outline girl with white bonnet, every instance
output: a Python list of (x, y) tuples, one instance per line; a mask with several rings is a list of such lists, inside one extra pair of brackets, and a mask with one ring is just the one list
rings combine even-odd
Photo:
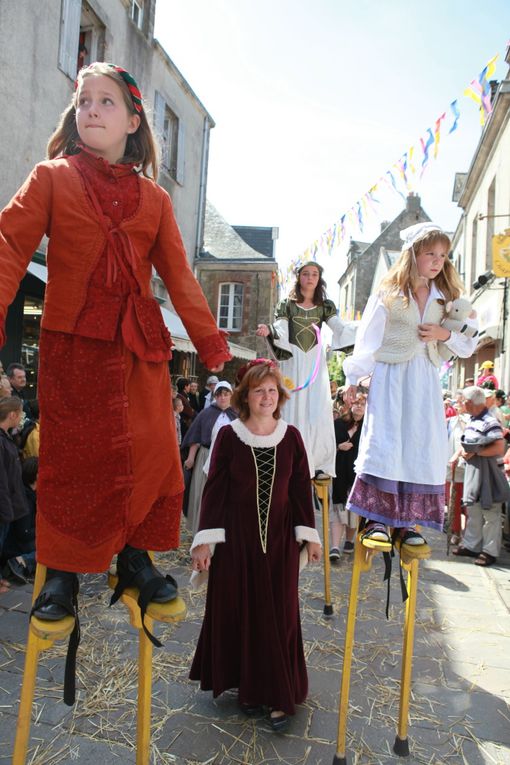
[[(391, 550), (391, 542), (388, 527), (395, 528), (393, 538), (398, 550), (402, 545), (408, 557), (429, 558), (430, 549), (422, 535), (416, 531), (416, 524), (441, 530), (443, 525), (445, 473), (448, 456), (447, 436), (438, 369), (441, 363), (438, 345), (444, 343), (452, 354), (466, 358), (474, 352), (477, 341), (441, 326), (449, 303), (461, 295), (463, 285), (449, 257), (451, 240), (439, 226), (431, 222), (421, 222), (400, 232), (404, 243), (400, 257), (383, 279), (377, 292), (369, 298), (359, 327), (353, 355), (343, 363), (348, 385), (346, 399), (354, 401), (358, 379), (372, 375), (356, 467), (356, 478), (347, 504), (348, 508), (366, 519), (360, 538), (364, 546), (385, 551)], [(470, 326), (477, 327), (474, 310), (467, 321)]]

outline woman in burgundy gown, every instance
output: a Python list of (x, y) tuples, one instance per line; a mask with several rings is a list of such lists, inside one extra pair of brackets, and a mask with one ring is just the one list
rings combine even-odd
[(273, 730), (281, 730), (295, 712), (295, 705), (304, 702), (308, 687), (301, 632), (298, 599), (298, 581), (301, 546), (308, 561), (318, 561), (321, 554), (320, 540), (315, 527), (308, 463), (302, 439), (297, 429), (280, 419), (280, 407), (288, 396), (276, 365), (268, 359), (257, 359), (240, 370), (232, 404), (240, 411), (240, 418), (220, 430), (213, 450), (210, 470), (203, 496), (199, 528), (192, 545), (192, 559), (195, 572), (210, 571), (205, 616), (190, 675), (191, 680), (200, 680), (202, 690), (212, 690), (215, 697), (227, 689), (238, 688), (241, 709), (248, 714), (257, 714), (262, 706), (269, 707), (269, 721)]

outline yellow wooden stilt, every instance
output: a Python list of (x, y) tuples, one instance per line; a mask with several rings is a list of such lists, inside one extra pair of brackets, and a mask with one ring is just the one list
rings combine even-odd
[[(74, 627), (75, 619), (70, 615), (60, 620), (52, 622), (31, 617), (29, 626), (25, 664), (12, 765), (25, 765), (30, 731), (31, 715), (39, 655), (42, 650), (52, 647), (54, 642), (69, 637)], [(138, 695), (136, 765), (149, 765), (150, 757), (150, 729), (152, 682), (152, 644), (144, 632), (137, 600), (139, 591), (128, 587), (120, 598), (129, 610), (131, 625), (139, 629)], [(145, 617), (145, 622), (149, 632), (153, 631), (153, 621), (173, 622), (181, 620), (186, 616), (186, 607), (184, 601), (179, 597), (167, 603), (149, 603)], [(37, 564), (32, 603), (37, 598), (46, 579), (46, 566)], [(110, 573), (109, 578), (110, 587), (114, 588), (118, 579)]]
[[(25, 765), (30, 733), (31, 716), (39, 656), (42, 651), (53, 646), (55, 641), (67, 638), (73, 630), (75, 619), (71, 616), (67, 616), (61, 620), (50, 622), (31, 617), (28, 630), (27, 646), (16, 733), (12, 765)], [(32, 602), (33, 603), (39, 594), (46, 579), (46, 567), (37, 563)]]
[(394, 752), (400, 756), (409, 756), (409, 747), (407, 734), (408, 730), (409, 706), (411, 683), (415, 619), (417, 595), (419, 560), (414, 559), (407, 564), (401, 559), (401, 564), (408, 573), (407, 584), (408, 596), (405, 613), (400, 694), (398, 727), (394, 745)]
[[(406, 602), (404, 629), (398, 729), (394, 745), (394, 752), (400, 756), (407, 756), (410, 752), (407, 738), (414, 638), (419, 562), (430, 555), (430, 547), (419, 546), (423, 549), (403, 549), (400, 563), (408, 573), (408, 598)], [(359, 533), (356, 539), (344, 647), (344, 653), (341, 682), (336, 753), (332, 765), (347, 765), (346, 743), (348, 710), (351, 670), (360, 576), (371, 568), (373, 557), (377, 552), (362, 545)]]
[(346, 739), (351, 670), (357, 612), (357, 608), (360, 576), (362, 572), (370, 570), (372, 565), (373, 551), (362, 546), (358, 534), (355, 541), (354, 556), (344, 644), (344, 654), (340, 695), (336, 752), (333, 763), (337, 765), (346, 765)]
[(323, 534), (323, 557), (324, 579), (324, 607), (323, 614), (329, 616), (333, 614), (333, 607), (331, 597), (331, 586), (330, 582), (331, 568), (329, 557), (329, 490), (331, 482), (331, 478), (323, 479), (314, 479), (313, 483), (318, 497), (321, 502), (322, 510)]
[[(150, 759), (152, 682), (152, 663), (153, 645), (144, 632), (139, 607), (137, 603), (139, 591), (133, 588), (126, 588), (120, 599), (128, 609), (130, 618), (130, 624), (139, 631), (138, 689), (136, 755), (136, 765), (149, 765)], [(147, 608), (145, 622), (147, 629), (152, 633), (154, 620), (170, 623), (182, 620), (186, 614), (186, 606), (182, 598), (178, 597), (167, 603), (150, 603)], [(117, 583), (117, 577), (113, 574), (109, 574), (108, 580), (110, 588), (114, 589)]]

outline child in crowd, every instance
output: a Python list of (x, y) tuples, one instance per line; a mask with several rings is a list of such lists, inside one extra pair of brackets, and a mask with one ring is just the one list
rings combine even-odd
[(354, 464), (357, 457), (362, 424), (366, 406), (366, 395), (359, 393), (355, 401), (345, 414), (336, 420), (334, 424), (337, 447), (336, 464), (336, 475), (332, 483), (332, 502), (330, 514), (331, 536), (331, 545), (329, 557), (332, 562), (338, 561), (340, 557), (340, 540), (345, 536), (343, 552), (348, 554), (354, 551), (354, 540), (359, 519), (356, 514), (345, 508), (346, 501), (355, 479)]
[(8, 579), (13, 579), (19, 583), (25, 583), (34, 578), (36, 564), (35, 543), (36, 531), (36, 497), (38, 466), (38, 457), (29, 457), (23, 461), (21, 471), (28, 513), (22, 517), (12, 522), (5, 542), (2, 556), (3, 568), (3, 575)]
[[(27, 515), (28, 511), (22, 479), (21, 466), (18, 450), (11, 436), (9, 431), (19, 426), (23, 415), (23, 403), (21, 399), (15, 396), (0, 398), (0, 555), (2, 555), (4, 546), (12, 523)], [(0, 583), (0, 591), (6, 592), (7, 582), (2, 579)]]
[[(39, 398), (41, 413), (40, 471), (38, 485), (37, 559), (48, 567), (48, 577), (33, 610), (39, 619), (56, 620), (76, 611), (77, 573), (105, 571), (116, 552), (119, 581), (116, 598), (126, 585), (139, 588), (142, 614), (149, 601), (168, 602), (177, 596), (176, 582), (159, 574), (146, 550), (167, 550), (178, 546), (183, 481), (173, 413), (170, 406), (168, 365), (172, 342), (150, 288), (153, 266), (158, 271), (204, 365), (217, 372), (232, 357), (189, 265), (167, 192), (156, 183), (158, 166), (157, 149), (140, 92), (133, 77), (118, 65), (96, 62), (80, 71), (72, 98), (48, 144), (48, 160), (38, 164), (0, 216), (0, 348), (5, 341), (4, 326), (7, 309), (44, 234), (50, 238), (47, 255), (48, 277), (40, 341)], [(83, 392), (83, 380), (89, 385), (86, 397)]]
[[(430, 549), (415, 527), (417, 523), (442, 531), (445, 498), (444, 490), (448, 448), (445, 416), (437, 367), (441, 364), (437, 343), (445, 343), (451, 353), (463, 357), (470, 357), (476, 346), (476, 339), (446, 329), (441, 324), (446, 312), (446, 303), (459, 297), (463, 289), (461, 281), (449, 257), (451, 244), (447, 235), (433, 222), (415, 224), (402, 232), (403, 245), (402, 254), (383, 280), (378, 292), (369, 299), (359, 327), (353, 355), (343, 363), (348, 385), (347, 398), (354, 402), (359, 379), (370, 373), (372, 377), (356, 466), (356, 479), (346, 507), (367, 520), (361, 539), (365, 546), (387, 551), (392, 548), (387, 526), (395, 528), (395, 543), (398, 548), (402, 545), (409, 556), (428, 557)], [(466, 323), (477, 326), (473, 311)]]
[(175, 422), (177, 441), (178, 445), (180, 446), (182, 442), (181, 419), (181, 414), (184, 409), (184, 405), (181, 399), (177, 395), (173, 399), (173, 407)]

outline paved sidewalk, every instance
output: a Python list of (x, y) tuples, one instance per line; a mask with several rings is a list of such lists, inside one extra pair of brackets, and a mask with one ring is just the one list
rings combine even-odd
[[(510, 556), (506, 552), (494, 567), (483, 570), (467, 559), (446, 558), (444, 535), (430, 533), (435, 557), (421, 566), (409, 732), (412, 756), (402, 761), (392, 753), (398, 713), (401, 640), (403, 608), (399, 600), (398, 577), (393, 574), (391, 620), (387, 622), (384, 615), (385, 593), (381, 555), (376, 557), (372, 571), (362, 576), (352, 677), (347, 761), (352, 765), (405, 763), (435, 765), (510, 765)], [(163, 565), (176, 573), (189, 608), (187, 621), (176, 625), (157, 625), (157, 633), (166, 646), (155, 651), (154, 674), (152, 764), (213, 765), (248, 764), (331, 765), (334, 755), (343, 642), (352, 557), (345, 555), (332, 572), (333, 618), (324, 618), (322, 567), (309, 568), (302, 575), (302, 620), (310, 684), (309, 700), (298, 711), (286, 735), (270, 732), (264, 719), (247, 719), (238, 711), (235, 693), (227, 693), (213, 701), (210, 694), (201, 692), (186, 679), (203, 615), (204, 596), (187, 592), (187, 555), (182, 551), (159, 557)], [(28, 761), (32, 765), (54, 765), (78, 762), (105, 765), (135, 764), (137, 637), (122, 606), (107, 608), (109, 595), (103, 576), (85, 576), (81, 592), (82, 641), (78, 658), (78, 702), (72, 710), (61, 702), (65, 645), (44, 653), (39, 672)], [(15, 587), (0, 598), (0, 764), (11, 762), (24, 655), (30, 587)]]

